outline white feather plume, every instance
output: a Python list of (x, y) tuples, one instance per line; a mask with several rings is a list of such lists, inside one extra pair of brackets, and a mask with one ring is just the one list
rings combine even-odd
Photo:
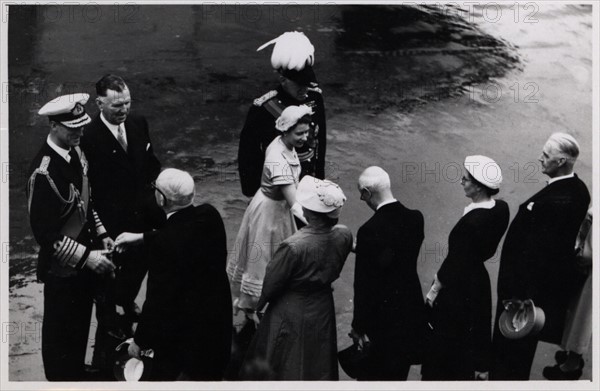
[(314, 63), (314, 47), (309, 40), (303, 33), (294, 31), (295, 32), (287, 32), (272, 40), (260, 46), (257, 51), (261, 50), (274, 43), (274, 46), (271, 58), (271, 63), (274, 69), (302, 70), (307, 64), (312, 66)]

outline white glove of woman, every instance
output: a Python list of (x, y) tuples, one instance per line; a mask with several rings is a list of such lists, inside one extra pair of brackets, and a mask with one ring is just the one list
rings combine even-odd
[(296, 217), (306, 225), (308, 225), (308, 223), (304, 216), (303, 212), (302, 207), (297, 201), (291, 208), (292, 214)]

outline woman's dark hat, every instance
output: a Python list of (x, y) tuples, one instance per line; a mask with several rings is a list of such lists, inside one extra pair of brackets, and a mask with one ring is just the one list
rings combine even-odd
[(532, 335), (536, 335), (543, 328), (545, 321), (545, 313), (541, 308), (535, 306), (532, 300), (528, 299), (523, 301), (517, 300), (505, 300), (503, 303), (505, 309), (501, 315), (499, 321), (499, 329), (503, 336), (508, 339), (520, 339)]

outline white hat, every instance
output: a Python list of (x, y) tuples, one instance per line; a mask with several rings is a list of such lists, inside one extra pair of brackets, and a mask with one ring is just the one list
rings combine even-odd
[(69, 128), (78, 128), (91, 122), (91, 119), (85, 110), (84, 106), (87, 102), (89, 98), (89, 94), (83, 93), (77, 93), (73, 94), (60, 96), (45, 104), (38, 112), (39, 115), (48, 116), (50, 120), (56, 121)]
[(314, 63), (314, 47), (306, 36), (300, 32), (295, 31), (293, 32), (287, 32), (272, 40), (260, 46), (256, 51), (259, 51), (272, 44), (275, 44), (271, 58), (271, 64), (274, 69), (287, 69), (299, 71), (303, 69), (306, 65), (312, 66)]
[(300, 119), (306, 115), (312, 115), (313, 113), (312, 108), (306, 105), (301, 105), (299, 106), (289, 106), (282, 111), (281, 115), (277, 118), (275, 126), (279, 131), (284, 132), (288, 131), (291, 127), (295, 125)]
[(474, 155), (465, 157), (464, 166), (475, 180), (485, 186), (493, 190), (498, 189), (502, 181), (502, 175), (500, 167), (495, 161), (488, 157), (480, 155)]
[(315, 212), (322, 213), (338, 212), (346, 200), (344, 193), (338, 185), (328, 180), (323, 180), (315, 178), (309, 175), (305, 175), (299, 183), (296, 193), (296, 199), (299, 204), (305, 208)]

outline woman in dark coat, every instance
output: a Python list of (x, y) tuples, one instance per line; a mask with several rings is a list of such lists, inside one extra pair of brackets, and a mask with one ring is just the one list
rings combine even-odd
[(461, 182), (466, 196), (472, 199), (472, 203), (466, 207), (463, 216), (449, 234), (449, 252), (435, 278), (425, 301), (430, 308), (430, 324), (432, 328), (429, 352), (425, 357), (422, 368), (422, 380), (462, 380), (485, 379), (490, 365), (492, 310), (491, 288), (490, 281), (484, 262), (493, 256), (509, 222), (509, 210), (506, 202), (492, 198), (498, 191), (502, 179), (500, 167), (491, 159), (484, 156), (468, 156), (464, 165), (466, 170)]
[(297, 201), (302, 207), (309, 224), (281, 243), (267, 267), (262, 292), (258, 305), (258, 310), (269, 304), (248, 350), (241, 372), (242, 380), (338, 380), (337, 345), (335, 312), (331, 284), (339, 275), (352, 246), (352, 234), (346, 226), (336, 224), (339, 211), (345, 200), (345, 196), (339, 187), (334, 183), (317, 179), (307, 175), (300, 182), (296, 193)]
[(131, 245), (143, 243), (149, 250), (149, 270), (146, 297), (133, 342), (129, 347), (130, 356), (139, 358), (140, 350), (151, 349), (155, 352), (149, 380), (170, 381), (178, 380), (205, 381), (222, 380), (231, 350), (231, 296), (225, 265), (227, 253), (225, 229), (219, 212), (209, 204), (194, 206), (194, 181), (188, 173), (174, 169), (166, 169), (158, 176), (155, 186), (155, 198), (167, 216), (167, 221), (160, 230), (143, 233), (122, 233), (116, 240), (117, 252)]

